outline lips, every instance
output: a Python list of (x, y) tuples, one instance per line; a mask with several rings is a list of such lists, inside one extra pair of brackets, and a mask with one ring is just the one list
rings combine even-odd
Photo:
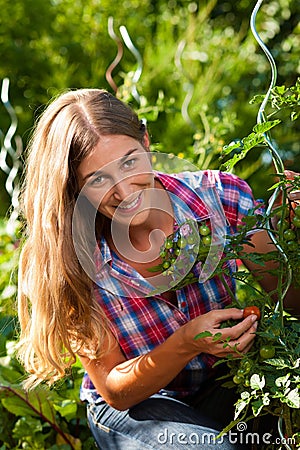
[(118, 212), (125, 213), (131, 213), (137, 209), (140, 206), (142, 193), (141, 191), (139, 194), (132, 202), (128, 203), (123, 202), (117, 207), (118, 211)]

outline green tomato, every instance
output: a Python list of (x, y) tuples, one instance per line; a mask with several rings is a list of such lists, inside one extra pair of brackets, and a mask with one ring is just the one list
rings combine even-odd
[(294, 210), (295, 215), (300, 218), (300, 205), (297, 205)]
[(169, 239), (167, 239), (164, 246), (165, 246), (166, 249), (171, 249), (173, 246), (173, 241)]
[(289, 251), (296, 251), (298, 249), (298, 245), (296, 241), (292, 240), (287, 242), (287, 247)]
[(243, 370), (244, 372), (244, 374), (248, 374), (250, 372), (252, 365), (250, 361), (249, 360), (245, 360), (243, 361), (242, 361), (240, 366), (241, 366), (239, 370)]
[(262, 359), (269, 359), (274, 357), (275, 353), (275, 348), (271, 345), (265, 345), (260, 348), (260, 355)]
[(246, 374), (245, 370), (243, 368), (239, 368), (237, 372), (237, 375), (241, 377), (244, 377)]
[(241, 376), (237, 374), (233, 377), (233, 382), (236, 384), (240, 384), (244, 382), (244, 376)]
[(300, 228), (300, 217), (297, 215), (293, 217), (292, 221), (293, 225), (297, 228)]
[(211, 232), (209, 227), (207, 225), (203, 224), (204, 225), (200, 225), (199, 229), (199, 233), (203, 236), (207, 236), (210, 235)]
[(284, 231), (283, 236), (285, 240), (290, 241), (294, 240), (296, 237), (296, 236), (295, 232), (291, 229), (289, 228)]
[(202, 242), (204, 246), (210, 246), (211, 242), (211, 236), (209, 235), (205, 236), (202, 237)]
[(288, 221), (284, 220), (282, 220), (280, 219), (277, 224), (278, 229), (287, 230), (289, 228), (289, 224)]
[(187, 241), (184, 237), (180, 237), (177, 242), (177, 246), (182, 249), (183, 248), (187, 245)]
[(193, 235), (189, 235), (187, 238), (187, 243), (191, 245), (192, 244), (196, 243), (196, 237)]

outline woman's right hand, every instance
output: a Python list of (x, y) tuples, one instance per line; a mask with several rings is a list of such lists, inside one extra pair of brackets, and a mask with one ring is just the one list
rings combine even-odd
[[(127, 361), (118, 345), (109, 351), (100, 359), (93, 360), (83, 356), (80, 357), (82, 363), (89, 374), (92, 381), (99, 394), (112, 406), (117, 409), (124, 410), (147, 398), (169, 384), (174, 378), (186, 365), (189, 361), (202, 352), (222, 357), (230, 353), (240, 356), (240, 352), (245, 352), (251, 347), (255, 334), (256, 326), (253, 320), (257, 316), (250, 316), (234, 326), (220, 329), (221, 323), (229, 319), (238, 320), (242, 319), (243, 311), (235, 308), (220, 310), (213, 310), (194, 319), (179, 328), (161, 344), (149, 352)], [(210, 331), (213, 335), (222, 332), (222, 339), (215, 341), (210, 337), (194, 339), (196, 335), (204, 331)], [(224, 349), (224, 342), (230, 338), (229, 346)]]
[[(192, 320), (182, 327), (181, 331), (185, 334), (183, 338), (186, 344), (195, 355), (203, 352), (220, 357), (225, 357), (230, 353), (238, 357), (241, 353), (245, 353), (251, 348), (255, 336), (255, 332), (257, 328), (257, 316), (253, 315), (243, 319), (243, 310), (235, 308), (229, 308), (227, 309), (213, 310)], [(230, 319), (239, 321), (237, 324), (231, 327), (220, 328), (221, 323)], [(206, 336), (195, 339), (195, 336), (206, 331), (210, 332), (211, 336)], [(217, 333), (222, 335), (218, 339), (214, 338)]]

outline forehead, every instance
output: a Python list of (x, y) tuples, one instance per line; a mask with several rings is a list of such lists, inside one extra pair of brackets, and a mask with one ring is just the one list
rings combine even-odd
[(134, 138), (124, 135), (107, 135), (100, 137), (99, 141), (93, 150), (80, 164), (77, 171), (80, 176), (84, 176), (88, 172), (95, 169), (99, 170), (105, 167), (109, 167), (113, 163), (117, 162), (129, 152), (136, 149), (140, 151), (145, 151), (142, 145)]

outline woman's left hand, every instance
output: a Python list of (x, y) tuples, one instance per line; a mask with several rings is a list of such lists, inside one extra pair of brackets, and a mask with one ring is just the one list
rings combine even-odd
[[(288, 192), (288, 196), (291, 201), (300, 201), (300, 190), (291, 190)], [(284, 173), (287, 179), (292, 180), (296, 177), (294, 176), (300, 176), (300, 173), (295, 172), (290, 170), (285, 170)]]

